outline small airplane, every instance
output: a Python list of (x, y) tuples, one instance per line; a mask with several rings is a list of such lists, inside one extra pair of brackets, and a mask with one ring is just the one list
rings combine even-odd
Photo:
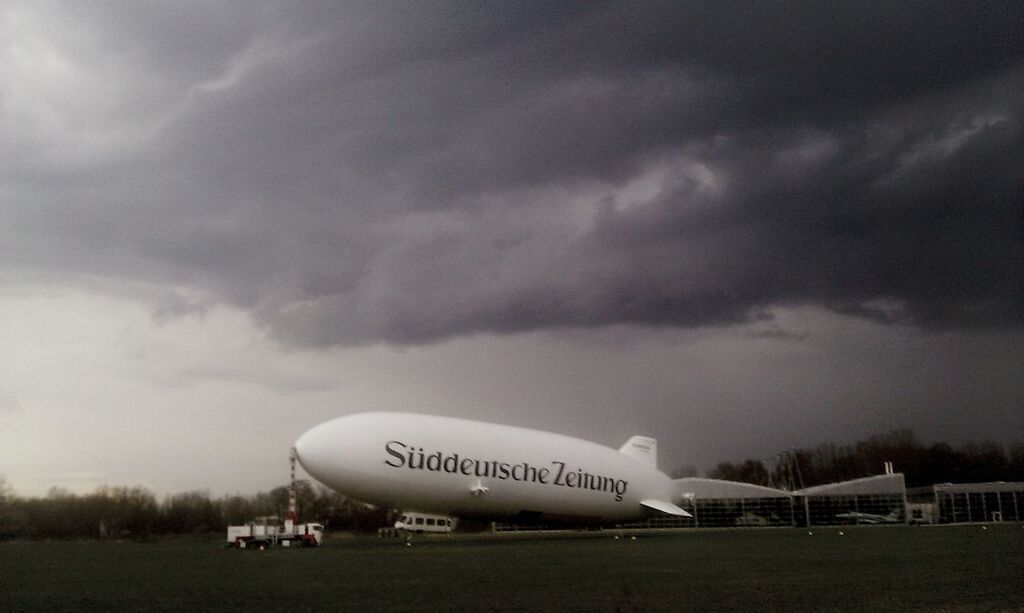
[(851, 521), (860, 524), (873, 524), (896, 523), (902, 522), (902, 518), (898, 515), (898, 511), (895, 510), (890, 513), (885, 515), (856, 512), (850, 512), (840, 513), (835, 515), (836, 519)]
[(389, 508), (448, 516), (509, 519), (523, 523), (604, 523), (637, 519), (651, 512), (690, 518), (689, 513), (675, 504), (681, 496), (671, 479), (656, 468), (656, 440), (636, 435), (619, 450), (555, 433), (461, 419), (408, 413), (361, 413), (332, 420), (307, 431), (294, 443), (299, 462), (312, 477), (351, 498)]

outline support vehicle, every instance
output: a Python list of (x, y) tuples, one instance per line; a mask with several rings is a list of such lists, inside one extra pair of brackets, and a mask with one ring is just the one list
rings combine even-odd
[(286, 520), (283, 525), (253, 522), (240, 526), (227, 526), (227, 545), (239, 548), (258, 548), (262, 549), (273, 546), (302, 546), (309, 547), (318, 546), (323, 543), (324, 529), (322, 524), (315, 523), (295, 524), (290, 520)]

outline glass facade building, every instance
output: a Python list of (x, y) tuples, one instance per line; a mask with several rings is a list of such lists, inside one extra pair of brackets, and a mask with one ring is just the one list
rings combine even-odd
[(930, 512), (930, 523), (945, 524), (1014, 521), (1024, 521), (1024, 482), (999, 482), (957, 484), (947, 483), (912, 489), (907, 493), (912, 506), (927, 508)]

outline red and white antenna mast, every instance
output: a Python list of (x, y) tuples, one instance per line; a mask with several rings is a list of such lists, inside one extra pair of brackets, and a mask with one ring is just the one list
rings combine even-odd
[(286, 520), (293, 525), (297, 520), (297, 490), (295, 474), (297, 455), (296, 449), (292, 447), (289, 455), (290, 471), (290, 478), (288, 491), (289, 495), (288, 502), (288, 508)]

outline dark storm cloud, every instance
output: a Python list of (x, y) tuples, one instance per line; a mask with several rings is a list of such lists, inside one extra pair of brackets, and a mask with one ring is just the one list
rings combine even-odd
[[(303, 345), (428, 342), (465, 334), (618, 324), (693, 326), (749, 321), (779, 304), (814, 304), (881, 320), (939, 327), (1019, 325), (1024, 317), (1024, 128), (1024, 10), (1019, 3), (790, 4), (775, 10), (762, 4), (439, 4), (161, 4), (77, 4), (74, 8), (19, 4), (7, 14), (37, 27), (23, 45), (43, 39), (67, 65), (55, 76), (52, 62), (24, 63), (24, 53), (3, 56), (27, 82), (24, 96), (6, 96), (0, 139), (23, 155), (3, 154), (0, 251), (6, 266), (119, 276), (196, 290), (246, 309), (285, 342)], [(155, 296), (160, 319), (209, 303)], [(55, 88), (59, 78), (83, 88), (72, 93)]]

